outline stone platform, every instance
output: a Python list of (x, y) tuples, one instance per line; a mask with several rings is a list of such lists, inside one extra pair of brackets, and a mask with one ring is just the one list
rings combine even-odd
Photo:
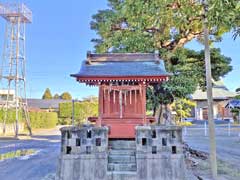
[(108, 127), (103, 127), (84, 126), (82, 127), (65, 127), (61, 129), (62, 135), (61, 154), (59, 160), (59, 165), (57, 175), (57, 180), (185, 180), (185, 166), (182, 141), (182, 128), (175, 126), (136, 126), (136, 139), (119, 140), (121, 139), (108, 139)]

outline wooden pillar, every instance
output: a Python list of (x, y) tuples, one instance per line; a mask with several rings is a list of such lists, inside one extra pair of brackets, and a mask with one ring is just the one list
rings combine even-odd
[(134, 113), (137, 113), (137, 89), (135, 89), (134, 92)]
[(123, 116), (123, 110), (122, 103), (123, 105), (122, 100), (122, 90), (120, 90), (119, 93), (119, 101), (120, 113), (120, 117), (122, 120)]
[(108, 88), (107, 90), (106, 103), (107, 101), (106, 109), (107, 107), (106, 112), (109, 117), (110, 113), (110, 109), (111, 97), (111, 88)]
[(146, 125), (147, 124), (146, 117), (146, 85), (144, 81), (142, 87), (141, 85), (142, 89), (142, 100), (143, 114), (143, 124)]
[(99, 104), (98, 109), (99, 113), (98, 117), (97, 126), (100, 127), (102, 126), (102, 122), (103, 108), (103, 97), (104, 99), (103, 95), (104, 97), (103, 86), (101, 85), (99, 85), (99, 98), (98, 96)]
[(131, 106), (132, 102), (132, 90), (130, 88), (129, 96), (130, 100), (129, 98), (130, 104)]

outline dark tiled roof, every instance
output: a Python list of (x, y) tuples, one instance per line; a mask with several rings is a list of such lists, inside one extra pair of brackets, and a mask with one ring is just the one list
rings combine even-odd
[(157, 76), (161, 76), (170, 75), (166, 72), (163, 60), (159, 59), (156, 55), (157, 54), (143, 53), (120, 53), (118, 54), (92, 54), (88, 55), (88, 59), (85, 61), (83, 61), (81, 68), (79, 73), (71, 75), (75, 77), (104, 76)]
[(71, 100), (54, 99), (47, 100), (45, 99), (27, 99), (28, 104), (29, 108), (33, 108), (46, 109), (58, 109), (59, 107), (59, 103), (67, 102), (71, 102)]

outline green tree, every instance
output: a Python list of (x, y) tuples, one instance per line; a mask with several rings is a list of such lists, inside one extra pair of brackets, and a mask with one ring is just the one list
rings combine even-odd
[(235, 99), (239, 99), (240, 101), (240, 95), (236, 95), (235, 98)]
[[(85, 100), (81, 102), (75, 102), (74, 105), (74, 118), (76, 123), (79, 124), (86, 122), (87, 118), (90, 117), (97, 117), (98, 113), (98, 100), (96, 99), (92, 99), (91, 101), (87, 100)], [(64, 124), (68, 121), (66, 120), (70, 120), (72, 116), (72, 103), (70, 102), (59, 103), (59, 118), (63, 120), (63, 124)]]
[[(205, 44), (205, 53), (206, 72), (207, 78), (206, 78), (208, 94), (210, 96), (209, 107), (211, 103), (211, 66), (209, 44), (211, 42), (221, 40), (222, 33), (230, 31), (233, 28), (238, 28), (239, 22), (237, 20), (239, 16), (240, 5), (239, 1), (233, 0), (207, 0), (209, 8), (201, 1), (181, 0), (177, 1), (173, 0), (168, 0), (164, 1), (158, 0), (145, 1), (141, 0), (109, 0), (110, 9), (98, 12), (94, 17), (90, 27), (98, 32), (99, 38), (93, 40), (97, 52), (152, 52), (157, 49), (160, 50), (162, 58), (168, 61), (172, 55), (179, 48), (184, 47), (182, 46), (196, 37)], [(183, 76), (179, 78), (180, 74), (185, 74), (192, 75), (188, 68), (183, 71), (178, 73), (178, 77), (173, 76), (168, 83), (162, 84), (162, 87), (155, 86), (152, 91), (167, 92), (170, 96), (185, 95), (180, 91), (181, 87), (177, 86), (172, 86), (178, 84), (175, 82), (182, 82), (186, 85), (191, 85), (190, 80), (184, 78), (192, 79), (193, 84), (196, 80), (196, 76)], [(212, 120), (209, 123), (210, 127), (211, 151), (211, 165), (213, 179), (217, 179), (216, 156), (214, 153), (214, 133)], [(184, 93), (193, 89), (185, 86)], [(209, 109), (210, 116), (211, 118), (211, 109)], [(164, 100), (163, 103), (169, 103)], [(173, 92), (178, 92), (174, 95)]]
[(48, 88), (47, 87), (42, 97), (42, 99), (52, 99), (52, 95), (50, 89)]
[[(169, 63), (167, 63), (168, 69), (169, 71), (174, 73), (174, 75), (178, 76), (178, 81), (172, 81), (172, 82), (175, 87), (179, 87), (178, 86), (179, 80), (185, 79), (189, 79), (188, 77), (192, 77), (188, 81), (188, 82), (192, 84), (191, 80), (194, 80), (194, 86), (199, 85), (203, 88), (206, 86), (205, 79), (205, 69), (204, 54), (204, 50), (198, 51), (196, 51), (184, 48), (180, 48), (175, 51), (173, 55), (169, 58)], [(232, 71), (231, 61), (232, 61), (230, 57), (227, 57), (221, 54), (221, 50), (218, 48), (212, 48), (210, 49), (211, 57), (211, 65), (212, 75), (213, 79), (218, 80), (229, 72)], [(185, 86), (181, 88), (182, 93), (186, 87)], [(192, 91), (196, 88), (191, 88)], [(183, 84), (187, 86), (189, 85), (185, 84)], [(175, 78), (176, 80), (176, 77), (172, 77)], [(179, 97), (178, 94), (177, 97)]]
[(72, 98), (71, 94), (68, 92), (63, 92), (60, 97), (62, 98), (60, 99), (67, 100), (71, 100)]
[(60, 97), (58, 93), (56, 93), (53, 97), (53, 99), (60, 99)]
[[(152, 52), (156, 49), (160, 51), (161, 58), (165, 60), (166, 66), (168, 71), (174, 74), (167, 83), (162, 83), (161, 87), (157, 87), (160, 85), (155, 85), (154, 88), (148, 90), (157, 91), (148, 93), (153, 95), (165, 93), (168, 91), (170, 96), (181, 98), (185, 97), (193, 92), (199, 84), (205, 88), (204, 51), (198, 52), (183, 49), (183, 45), (195, 38), (202, 42), (203, 30), (203, 5), (197, 1), (181, 0), (176, 2), (172, 0), (162, 1), (157, 0), (147, 1), (137, 0), (133, 1), (127, 0), (123, 1), (117, 0), (109, 0), (109, 9), (100, 11), (94, 16), (91, 24), (91, 28), (96, 31), (99, 37), (91, 40), (95, 43), (95, 48), (97, 53), (112, 52)], [(224, 75), (232, 69), (230, 65), (230, 59), (221, 55), (219, 49), (213, 49), (212, 61), (214, 72), (213, 77), (216, 79)], [(211, 35), (211, 41), (219, 41), (222, 34), (230, 30), (232, 27), (224, 26), (217, 26), (213, 25), (209, 28)], [(172, 97), (165, 97), (171, 101), (157, 99), (161, 95), (150, 98), (155, 102), (147, 102), (153, 105), (152, 109), (158, 110), (164, 104), (171, 103)], [(224, 13), (228, 15), (229, 20), (234, 19), (236, 14), (236, 3), (225, 4)], [(160, 104), (158, 108), (155, 107)]]
[[(195, 38), (202, 40), (203, 30), (203, 6), (201, 1), (181, 0), (177, 1), (173, 0), (153, 0), (149, 1), (137, 0), (109, 0), (109, 9), (100, 11), (94, 15), (91, 24), (91, 28), (97, 32), (98, 38), (92, 40), (95, 44), (96, 51), (101, 53), (106, 52), (152, 52), (157, 49), (166, 49), (171, 51), (183, 46), (186, 43)], [(221, 35), (225, 32), (229, 31), (237, 25), (239, 16), (239, 7), (236, 0), (231, 0), (227, 1), (221, 0), (217, 1), (213, 0), (209, 0), (210, 6), (222, 6), (216, 11), (211, 11), (208, 17), (209, 21), (214, 22), (214, 20), (219, 22), (223, 20), (215, 15), (218, 13), (224, 15), (224, 24), (219, 25), (215, 23), (211, 23), (209, 27), (211, 37), (211, 41), (217, 41), (221, 40)]]
[(182, 118), (186, 118), (191, 116), (191, 113), (192, 107), (193, 109), (196, 105), (196, 103), (188, 99), (176, 99), (172, 105), (173, 110), (176, 111), (177, 115), (176, 113), (176, 120), (181, 121)]
[(235, 90), (236, 92), (240, 92), (240, 87)]

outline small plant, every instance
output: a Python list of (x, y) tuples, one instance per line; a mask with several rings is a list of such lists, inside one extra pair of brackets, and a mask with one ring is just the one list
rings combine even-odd
[(191, 126), (194, 125), (190, 122), (178, 122), (177, 125), (182, 126)]

